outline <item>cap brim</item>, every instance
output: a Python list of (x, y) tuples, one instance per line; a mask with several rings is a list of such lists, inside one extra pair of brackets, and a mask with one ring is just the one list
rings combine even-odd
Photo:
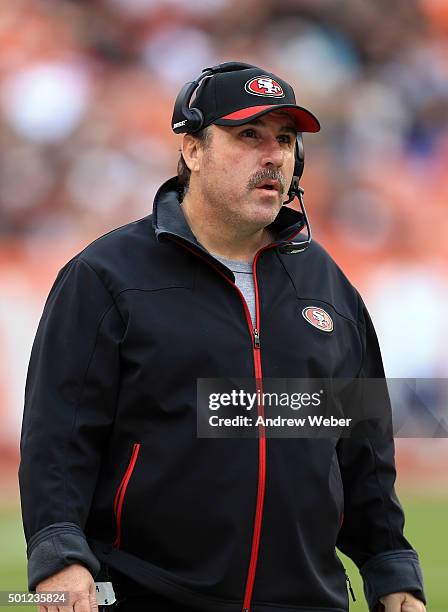
[(244, 108), (214, 120), (212, 123), (223, 126), (238, 126), (249, 122), (254, 119), (273, 111), (283, 111), (289, 114), (294, 121), (299, 132), (318, 132), (320, 129), (320, 124), (316, 117), (311, 112), (304, 108), (296, 105), (291, 105), (280, 104), (276, 105), (263, 105)]

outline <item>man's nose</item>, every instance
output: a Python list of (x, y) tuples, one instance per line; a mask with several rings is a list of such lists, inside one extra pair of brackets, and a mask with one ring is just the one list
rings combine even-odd
[(263, 146), (262, 166), (274, 166), (279, 168), (283, 165), (284, 161), (284, 151), (276, 138), (267, 139)]

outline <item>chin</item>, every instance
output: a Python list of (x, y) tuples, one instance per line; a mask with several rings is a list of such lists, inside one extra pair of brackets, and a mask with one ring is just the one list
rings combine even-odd
[(269, 211), (266, 207), (260, 210), (260, 207), (257, 207), (257, 210), (254, 210), (253, 213), (248, 220), (252, 223), (260, 228), (263, 228), (273, 222), (279, 213), (280, 207), (276, 206), (277, 207), (270, 207)]
[(283, 200), (279, 198), (273, 201), (269, 201), (259, 202), (254, 206), (254, 215), (267, 218), (275, 219), (281, 209), (283, 204)]

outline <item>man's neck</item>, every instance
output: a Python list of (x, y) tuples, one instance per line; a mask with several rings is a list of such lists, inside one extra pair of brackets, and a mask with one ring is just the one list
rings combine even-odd
[(223, 222), (214, 215), (207, 215), (203, 206), (189, 198), (188, 193), (182, 204), (183, 213), (193, 233), (200, 244), (210, 252), (226, 259), (241, 261), (252, 262), (257, 251), (272, 242), (273, 238), (269, 231), (265, 228), (244, 231), (239, 227)]

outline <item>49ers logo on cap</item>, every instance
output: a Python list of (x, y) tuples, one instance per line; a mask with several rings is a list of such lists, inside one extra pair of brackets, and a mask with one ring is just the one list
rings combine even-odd
[(302, 309), (302, 314), (306, 321), (318, 329), (325, 332), (331, 332), (333, 329), (333, 320), (327, 312), (321, 308), (313, 306), (309, 306)]
[(283, 89), (279, 83), (271, 77), (266, 75), (261, 75), (261, 76), (253, 78), (246, 82), (245, 87), (246, 92), (254, 95), (266, 97), (266, 96), (279, 98), (285, 96)]

